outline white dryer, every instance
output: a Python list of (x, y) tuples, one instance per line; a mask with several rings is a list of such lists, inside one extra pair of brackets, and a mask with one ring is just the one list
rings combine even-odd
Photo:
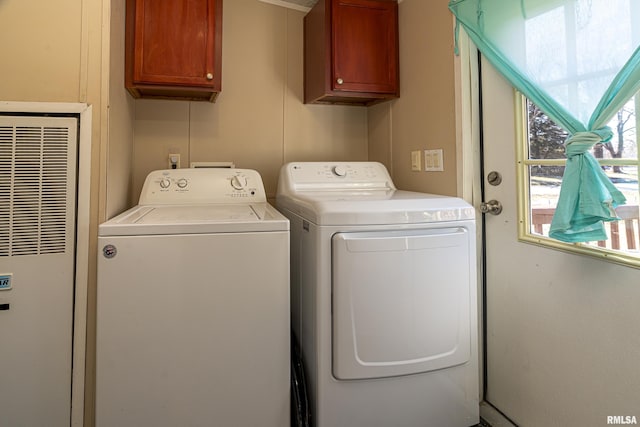
[(383, 165), (371, 162), (347, 163), (288, 163), (281, 169), (276, 206), (291, 222), (291, 290), (292, 328), (301, 345), (308, 381), (308, 390), (314, 427), (467, 427), (479, 423), (479, 374), (477, 328), (477, 283), (474, 209), (461, 199), (397, 190)]
[(151, 172), (144, 183), (139, 205), (100, 225), (98, 243), (96, 422), (97, 427), (134, 426), (174, 427), (179, 426), (252, 426), (275, 427), (289, 426), (290, 409), (289, 400), (290, 331), (289, 316), (289, 221), (267, 203), (261, 176), (256, 171), (243, 169), (176, 169)]

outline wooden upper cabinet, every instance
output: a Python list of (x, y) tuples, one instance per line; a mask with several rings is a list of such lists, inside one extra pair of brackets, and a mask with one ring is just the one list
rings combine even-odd
[(368, 105), (399, 97), (398, 20), (398, 6), (396, 0), (320, 0), (304, 18), (304, 47), (305, 103), (331, 103)]
[(125, 86), (135, 98), (165, 98), (214, 101), (221, 88), (222, 0), (127, 0), (126, 13), (126, 31)]

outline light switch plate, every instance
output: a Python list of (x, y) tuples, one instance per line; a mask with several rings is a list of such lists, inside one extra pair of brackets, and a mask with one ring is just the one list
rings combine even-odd
[(411, 152), (411, 170), (414, 171), (421, 171), (421, 155), (420, 150), (416, 150)]
[(425, 166), (425, 171), (444, 171), (443, 158), (443, 149), (434, 149), (432, 150), (424, 150)]

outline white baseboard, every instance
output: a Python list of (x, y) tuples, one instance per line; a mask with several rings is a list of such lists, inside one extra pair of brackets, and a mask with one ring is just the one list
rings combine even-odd
[(511, 422), (505, 417), (497, 410), (487, 402), (483, 401), (480, 405), (480, 415), (490, 426), (495, 427), (518, 427)]

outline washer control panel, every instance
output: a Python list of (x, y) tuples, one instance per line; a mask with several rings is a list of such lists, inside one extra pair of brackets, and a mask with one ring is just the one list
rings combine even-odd
[(281, 171), (280, 183), (297, 190), (319, 190), (346, 189), (396, 189), (386, 169), (382, 164), (375, 162), (301, 162), (285, 164)]
[(266, 202), (266, 196), (263, 183), (260, 175), (257, 171), (249, 169), (211, 168), (197, 168), (195, 169), (170, 169), (153, 171), (146, 178), (140, 197), (139, 204), (146, 205), (226, 203), (250, 202), (255, 203)]

